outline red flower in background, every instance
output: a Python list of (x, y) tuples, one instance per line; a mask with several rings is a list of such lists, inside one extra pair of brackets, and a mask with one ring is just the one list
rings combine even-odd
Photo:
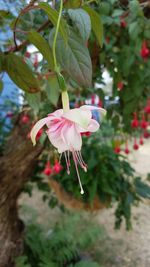
[(123, 88), (124, 86), (124, 85), (122, 81), (120, 81), (119, 83), (118, 81), (117, 88), (120, 92)]
[(37, 140), (41, 137), (43, 133), (43, 129), (40, 129), (37, 134), (36, 136), (36, 140)]
[(139, 122), (138, 121), (136, 112), (134, 112), (134, 118), (131, 123), (131, 127), (133, 128), (137, 128), (139, 126)]
[(80, 134), (82, 135), (80, 136), (87, 136), (87, 137), (91, 136), (91, 132), (84, 132)]
[(148, 127), (148, 123), (145, 119), (144, 113), (142, 116), (142, 120), (140, 124), (140, 126), (142, 129), (146, 129)]
[(30, 122), (30, 117), (29, 116), (25, 114), (25, 116), (24, 114), (21, 118), (21, 122), (24, 124), (28, 124), (29, 120)]
[(144, 111), (146, 114), (150, 114), (150, 99), (149, 101), (148, 99), (147, 104), (144, 109)]
[(126, 140), (126, 145), (124, 150), (125, 154), (129, 154), (130, 152), (129, 148), (128, 147), (128, 142)]
[(125, 154), (129, 154), (130, 152), (130, 151), (126, 146), (125, 151), (124, 149)]
[[(43, 129), (41, 128), (38, 132), (36, 138), (37, 142), (39, 140), (43, 133)], [(27, 138), (31, 138), (31, 131), (27, 134)], [(32, 131), (32, 128), (31, 129)]]
[(127, 23), (124, 18), (120, 18), (120, 25), (122, 28), (126, 28), (127, 27)]
[(50, 166), (50, 161), (47, 161), (45, 168), (43, 172), (46, 176), (47, 176), (51, 175), (52, 171), (51, 167)]
[(55, 159), (55, 163), (52, 169), (55, 174), (59, 174), (63, 167), (62, 166), (57, 159), (56, 161)]
[(39, 55), (35, 54), (34, 64), (33, 64), (36, 69), (38, 66), (38, 56)]
[(142, 136), (141, 135), (139, 142), (140, 145), (143, 145), (144, 143)]
[(27, 51), (25, 53), (25, 57), (28, 58), (30, 58), (31, 54)]
[(134, 140), (134, 142), (133, 149), (136, 150), (140, 149), (139, 148), (139, 146), (136, 141), (136, 137)]
[(120, 146), (118, 144), (116, 147), (115, 145), (114, 151), (117, 155), (118, 154), (121, 152)]
[(98, 102), (98, 107), (103, 107), (103, 103), (100, 98)]
[(150, 55), (150, 51), (148, 47), (147, 48), (147, 43), (148, 42), (144, 41), (142, 43), (141, 51), (140, 49), (140, 54), (143, 59), (148, 59), (146, 58)]
[(144, 131), (143, 135), (145, 139), (148, 138), (149, 138), (150, 134), (146, 131)]
[(95, 103), (95, 95), (94, 93), (91, 97), (91, 104), (94, 105)]

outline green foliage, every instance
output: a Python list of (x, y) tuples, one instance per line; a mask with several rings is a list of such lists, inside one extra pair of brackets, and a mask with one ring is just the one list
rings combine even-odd
[(79, 263), (75, 264), (75, 267), (100, 267), (100, 265), (95, 262), (85, 261), (80, 261)]
[[(50, 5), (46, 3), (42, 2), (44, 3), (40, 3), (39, 6), (41, 9), (45, 11), (48, 16), (48, 17), (55, 27), (56, 27), (58, 18), (59, 13), (58, 15), (58, 12), (54, 9), (52, 9)], [(61, 35), (65, 42), (67, 42), (67, 25), (65, 21), (65, 19), (64, 21), (62, 17), (59, 30)]]
[(66, 2), (64, 3), (66, 8), (75, 8), (73, 9), (78, 8), (81, 6), (82, 2), (82, 0), (66, 0), (68, 1), (64, 1)]
[(3, 89), (3, 83), (1, 79), (0, 82), (0, 95)]
[(134, 186), (135, 184), (136, 191), (140, 197), (145, 198), (146, 198), (150, 199), (150, 186), (149, 188), (148, 184), (142, 182), (141, 178), (139, 177), (137, 177), (134, 182)]
[(16, 265), (16, 267), (31, 267), (31, 266), (28, 262), (28, 257), (26, 256), (21, 256), (17, 258), (15, 263)]
[(28, 38), (30, 42), (38, 48), (40, 52), (47, 61), (50, 69), (53, 70), (54, 70), (54, 66), (53, 57), (52, 51), (48, 43), (38, 32), (34, 31), (30, 31), (28, 35)]
[(39, 112), (41, 100), (41, 93), (32, 94), (28, 93), (25, 94), (25, 99), (27, 100), (30, 107), (34, 110), (35, 114), (37, 114)]
[[(71, 215), (66, 219), (55, 225), (54, 229), (50, 229), (47, 233), (40, 225), (30, 222), (26, 227), (25, 234), (25, 247), (24, 256), (17, 258), (16, 261), (17, 267), (54, 267), (63, 267), (77, 266), (84, 267), (86, 263), (87, 266), (96, 267), (100, 267), (97, 263), (92, 261), (93, 260), (87, 261), (82, 260), (80, 255), (84, 249), (91, 246), (93, 243), (103, 235), (103, 230), (98, 226), (89, 222), (78, 215)], [(82, 218), (84, 224), (83, 227), (80, 223)]]
[(91, 21), (89, 15), (84, 10), (80, 8), (81, 9), (69, 9), (68, 12), (69, 16), (71, 19), (74, 25), (77, 29), (78, 33), (80, 34), (81, 38), (83, 38), (84, 41), (88, 40), (90, 35), (91, 29)]
[[(102, 141), (98, 133), (90, 137), (89, 137), (87, 141), (85, 137), (82, 153), (83, 157), (86, 161), (88, 168), (88, 173), (81, 171), (80, 172), (81, 179), (85, 194), (81, 195), (77, 181), (76, 170), (72, 163), (71, 170), (71, 180), (64, 169), (60, 175), (53, 177), (62, 185), (65, 190), (71, 194), (76, 198), (82, 201), (90, 203), (92, 208), (92, 204), (95, 197), (98, 196), (101, 202), (108, 203), (112, 203), (117, 202), (118, 204), (116, 211), (116, 228), (120, 227), (123, 217), (125, 218), (126, 222), (126, 228), (129, 229), (131, 228), (131, 206), (139, 201), (142, 197), (149, 198), (150, 187), (140, 180), (135, 177), (134, 170), (128, 162), (124, 156), (116, 154), (113, 150), (111, 145), (106, 143), (106, 138)], [(103, 125), (100, 130), (103, 131)]]
[(31, 93), (35, 93), (39, 91), (39, 85), (37, 80), (33, 74), (31, 70), (25, 62), (23, 62), (23, 60), (20, 56), (13, 54), (8, 54), (10, 55), (6, 55), (4, 59), (5, 62), (4, 63), (3, 69), (7, 72), (9, 76), (16, 85), (25, 91)]
[[(66, 44), (59, 34), (56, 44), (56, 50), (57, 58), (58, 62), (64, 71), (74, 80), (80, 85), (85, 87), (89, 87), (91, 86), (92, 76), (92, 68), (91, 59), (89, 53), (89, 52), (82, 39), (71, 29), (70, 28), (68, 39), (68, 43)], [(54, 32), (55, 31), (51, 32), (49, 40), (50, 42), (51, 47), (52, 47)]]
[(54, 73), (54, 75), (50, 75), (47, 79), (46, 86), (45, 91), (46, 89), (47, 96), (51, 103), (55, 106), (57, 105), (60, 94), (60, 89), (57, 77)]
[(103, 26), (100, 16), (96, 11), (91, 8), (87, 6), (84, 6), (84, 10), (88, 13), (91, 19), (92, 28), (97, 39), (100, 46), (102, 46), (103, 42)]
[[(150, 61), (142, 58), (140, 54), (142, 43), (146, 38), (148, 42), (149, 37), (146, 37), (147, 28), (150, 33), (150, 22), (148, 17), (144, 13), (145, 9), (139, 3), (139, 1), (129, 1), (127, 5), (123, 6), (120, 6), (119, 2), (115, 1), (108, 0), (106, 1), (102, 1), (99, 5), (99, 10), (104, 27), (105, 31), (105, 39), (103, 49), (100, 54), (100, 63), (104, 65), (109, 72), (113, 79), (113, 96), (119, 95), (120, 101), (120, 105), (113, 108), (112, 114), (117, 112), (121, 115), (124, 126), (125, 131), (130, 132), (131, 130), (130, 125), (133, 112), (141, 110), (143, 107), (145, 99), (150, 95), (149, 87), (150, 79), (147, 75), (147, 71), (150, 66)], [(121, 80), (124, 85), (123, 89), (120, 91), (117, 90), (117, 85)], [(124, 23), (122, 27), (122, 22)]]

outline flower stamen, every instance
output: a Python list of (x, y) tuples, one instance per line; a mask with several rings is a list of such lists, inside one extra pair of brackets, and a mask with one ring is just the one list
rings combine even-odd
[(67, 153), (65, 151), (64, 153), (66, 162), (67, 172), (68, 176), (70, 173), (70, 162), (67, 157)]
[(72, 152), (73, 158), (75, 165), (77, 175), (80, 187), (81, 190), (80, 191), (81, 194), (84, 194), (84, 192), (80, 178), (79, 172), (78, 169), (77, 162), (76, 153), (74, 152)]

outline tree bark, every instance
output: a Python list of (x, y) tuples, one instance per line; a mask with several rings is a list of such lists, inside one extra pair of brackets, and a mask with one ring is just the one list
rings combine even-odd
[(7, 143), (6, 151), (3, 156), (0, 157), (0, 267), (9, 267), (14, 266), (15, 257), (21, 254), (23, 250), (23, 242), (22, 238), (23, 228), (23, 223), (19, 220), (18, 216), (17, 207), (17, 200), (22, 190), (24, 185), (30, 177), (36, 163), (37, 159), (43, 148), (40, 146), (33, 147), (31, 143), (30, 139), (27, 138), (27, 134), (29, 131), (29, 126), (22, 126), (18, 118), (18, 121)]

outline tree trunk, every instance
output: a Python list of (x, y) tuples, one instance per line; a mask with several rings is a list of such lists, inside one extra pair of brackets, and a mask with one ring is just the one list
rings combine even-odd
[(24, 185), (30, 177), (37, 159), (43, 148), (40, 146), (33, 147), (31, 143), (30, 139), (27, 139), (27, 132), (29, 131), (29, 127), (22, 126), (18, 119), (18, 122), (15, 127), (7, 143), (6, 151), (3, 156), (0, 157), (0, 267), (9, 267), (14, 266), (14, 261), (15, 257), (21, 254), (23, 250), (23, 243), (22, 239), (23, 227), (23, 223), (19, 220), (18, 216), (17, 207), (17, 200), (22, 190)]

